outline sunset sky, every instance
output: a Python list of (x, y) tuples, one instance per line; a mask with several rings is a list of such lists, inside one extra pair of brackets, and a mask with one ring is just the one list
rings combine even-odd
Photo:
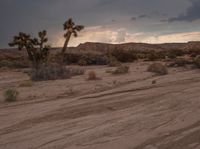
[(0, 48), (8, 47), (7, 44), (12, 38), (15, 35), (20, 31), (29, 33), (35, 36), (38, 31), (45, 29), (48, 31), (49, 41), (52, 46), (62, 46), (64, 40), (63, 35), (64, 33), (62, 24), (70, 17), (74, 18), (75, 23), (83, 25), (86, 27), (84, 31), (79, 34), (79, 37), (70, 41), (70, 46), (76, 46), (81, 43), (88, 42), (122, 43), (127, 42), (143, 42), (152, 43), (175, 42), (183, 42), (200, 40), (200, 0), (0, 0), (0, 16), (1, 20), (0, 25)]

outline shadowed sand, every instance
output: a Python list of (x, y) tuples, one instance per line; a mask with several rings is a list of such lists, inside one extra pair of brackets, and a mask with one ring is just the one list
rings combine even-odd
[[(11, 71), (11, 70), (0, 72), (0, 149), (65, 149), (63, 148), (72, 149), (200, 149), (200, 81), (199, 70), (184, 68), (169, 68), (169, 75), (161, 76), (157, 76), (146, 71), (149, 62), (138, 62), (130, 64), (130, 73), (123, 75), (114, 75), (104, 72), (110, 67), (100, 66), (91, 66), (85, 67), (86, 71), (85, 75), (71, 78), (67, 80), (63, 80), (39, 82), (34, 83), (32, 87), (19, 87), (19, 83), (29, 78), (21, 71)], [(19, 101), (14, 103), (5, 103), (2, 94), (5, 89), (13, 86), (17, 88), (20, 93)], [(102, 78), (101, 80), (91, 81), (87, 81), (87, 72), (90, 70), (95, 70), (98, 77)], [(152, 80), (156, 80), (156, 84), (152, 84)]]

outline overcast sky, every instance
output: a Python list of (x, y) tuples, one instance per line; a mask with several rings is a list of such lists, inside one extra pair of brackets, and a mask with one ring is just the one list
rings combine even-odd
[(86, 27), (84, 31), (80, 33), (79, 37), (70, 41), (70, 46), (74, 46), (88, 41), (93, 42), (120, 43), (129, 42), (144, 42), (151, 43), (174, 42), (185, 42), (195, 40), (200, 40), (200, 0), (0, 0), (0, 48), (7, 47), (7, 43), (20, 31), (29, 33), (34, 36), (39, 31), (46, 28), (52, 46), (62, 46), (64, 40), (63, 35), (64, 33), (62, 24), (70, 17), (74, 18), (75, 23), (83, 25)]

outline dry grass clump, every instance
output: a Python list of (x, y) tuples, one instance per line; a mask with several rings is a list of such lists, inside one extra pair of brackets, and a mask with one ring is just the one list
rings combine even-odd
[(111, 67), (116, 67), (121, 65), (121, 64), (115, 57), (111, 56), (110, 55), (108, 66)]
[(181, 67), (186, 65), (187, 63), (188, 65), (188, 61), (184, 58), (176, 58), (174, 64), (175, 62), (175, 66)]
[(4, 92), (5, 101), (8, 102), (12, 102), (16, 101), (19, 94), (19, 92), (15, 89), (9, 89)]
[(32, 87), (34, 83), (32, 82), (34, 81), (28, 80), (25, 81), (19, 84), (19, 87)]
[(147, 71), (156, 73), (156, 74), (160, 75), (164, 75), (168, 74), (168, 71), (166, 66), (160, 63), (155, 63), (151, 64), (148, 68)]
[(83, 59), (81, 59), (78, 61), (78, 65), (82, 66), (86, 66), (87, 65), (87, 61)]
[(30, 73), (31, 80), (36, 81), (43, 81), (50, 80), (63, 79), (67, 79), (71, 77), (69, 70), (64, 67), (65, 66), (55, 65), (49, 65), (47, 66), (41, 66), (41, 67), (37, 69), (33, 69)]
[(51, 80), (64, 79), (68, 79), (73, 76), (82, 75), (85, 73), (85, 70), (81, 68), (66, 68), (65, 66), (59, 65), (55, 64), (57, 65), (53, 65), (43, 66), (36, 70), (37, 69), (33, 69), (30, 73), (30, 76), (33, 81), (42, 81)]
[(88, 80), (97, 80), (98, 79), (95, 71), (91, 70), (93, 71), (89, 71), (88, 74)]
[(123, 65), (118, 67), (113, 71), (112, 70), (112, 74), (125, 74), (129, 72), (129, 66), (127, 66)]
[(196, 56), (196, 58), (194, 60), (195, 65), (199, 68), (200, 68), (200, 55)]

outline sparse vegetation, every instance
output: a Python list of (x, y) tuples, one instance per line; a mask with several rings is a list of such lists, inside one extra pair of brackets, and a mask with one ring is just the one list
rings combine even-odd
[(19, 94), (19, 92), (15, 89), (9, 89), (4, 92), (5, 101), (8, 102), (15, 102), (16, 101)]
[(121, 65), (121, 64), (115, 57), (111, 57), (109, 60), (109, 62), (108, 66), (111, 67), (116, 67)]
[(88, 80), (97, 80), (98, 79), (96, 75), (96, 72), (94, 71), (89, 71), (88, 74)]
[(148, 68), (147, 71), (156, 73), (156, 74), (160, 75), (164, 75), (168, 74), (168, 71), (166, 66), (160, 63), (155, 63), (151, 64)]
[(42, 68), (42, 66), (38, 69), (32, 69), (31, 73), (30, 74), (31, 79), (34, 81), (43, 81), (50, 80), (63, 79), (67, 79), (71, 77), (71, 75), (68, 69), (67, 70), (64, 66), (60, 65), (49, 65), (45, 66), (45, 64)]
[(129, 72), (129, 66), (123, 65), (118, 67), (113, 71), (112, 70), (112, 74), (125, 74)]
[(122, 62), (132, 62), (136, 60), (137, 60), (137, 56), (135, 52), (135, 50), (125, 50), (119, 49), (115, 49), (111, 51), (110, 50), (108, 54), (110, 58), (111, 57), (117, 58), (116, 59), (117, 61)]
[(19, 87), (32, 87), (34, 83), (30, 80), (27, 80), (19, 84)]
[(200, 68), (200, 55), (196, 56), (196, 58), (194, 60), (195, 65), (199, 68)]

